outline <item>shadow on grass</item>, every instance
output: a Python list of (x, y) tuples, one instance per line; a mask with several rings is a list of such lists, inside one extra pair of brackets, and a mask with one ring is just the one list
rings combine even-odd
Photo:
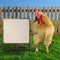
[[(8, 55), (8, 54), (11, 55), (9, 54), (13, 55), (11, 54), (16, 55), (22, 55), (27, 52), (30, 53), (36, 52), (35, 51), (35, 46), (32, 44), (33, 45), (29, 44), (19, 44), (17, 48), (16, 49), (16, 45), (14, 44), (3, 44), (2, 50), (3, 54)], [(46, 53), (44, 49), (44, 45), (42, 49), (40, 46), (39, 52), (44, 53)], [(43, 44), (42, 43), (42, 45), (43, 45)]]
[(12, 55), (22, 55), (27, 52), (30, 53), (31, 52), (35, 52), (33, 47), (32, 47), (28, 44), (26, 44), (18, 45), (18, 48), (16, 48), (16, 45), (12, 44), (14, 45), (4, 44), (3, 45), (2, 50), (2, 54), (5, 55), (9, 55), (7, 54)]

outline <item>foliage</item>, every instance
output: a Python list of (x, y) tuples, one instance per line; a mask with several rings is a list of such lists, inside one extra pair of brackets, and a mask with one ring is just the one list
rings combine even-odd
[(19, 47), (17, 52), (16, 48), (15, 50), (15, 44), (3, 44), (2, 42), (3, 38), (2, 40), (2, 35), (0, 35), (0, 60), (60, 60), (60, 35), (59, 34), (55, 34), (53, 37), (53, 39), (52, 43), (49, 47), (49, 53), (46, 53), (45, 51), (45, 47), (43, 43), (42, 42), (39, 46), (39, 51), (37, 54), (35, 51), (35, 47), (33, 41), (33, 36), (31, 33), (30, 38), (30, 44), (19, 44), (18, 47)]

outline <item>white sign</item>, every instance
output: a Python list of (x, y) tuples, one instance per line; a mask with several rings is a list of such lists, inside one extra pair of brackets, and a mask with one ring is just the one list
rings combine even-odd
[(4, 22), (3, 26), (4, 24), (3, 31), (3, 43), (29, 43), (29, 19), (4, 19), (4, 20), (3, 24)]

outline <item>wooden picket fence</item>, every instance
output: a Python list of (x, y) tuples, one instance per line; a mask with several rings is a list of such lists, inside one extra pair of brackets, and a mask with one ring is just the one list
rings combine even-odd
[[(16, 19), (25, 18), (29, 18), (31, 20), (35, 20), (35, 10), (36, 6), (35, 9), (33, 6), (32, 8), (28, 7), (27, 8), (25, 7), (11, 7), (13, 8), (9, 7), (3, 7), (5, 8), (0, 7), (0, 20), (5, 19)], [(58, 28), (56, 27), (57, 25), (56, 23), (54, 23), (55, 29), (55, 33), (58, 33), (56, 32), (60, 33), (60, 7), (42, 7), (38, 8), (39, 10), (40, 11), (41, 11), (48, 15), (48, 16), (51, 20), (58, 21), (58, 26)], [(1, 29), (0, 28), (0, 30), (1, 30)]]

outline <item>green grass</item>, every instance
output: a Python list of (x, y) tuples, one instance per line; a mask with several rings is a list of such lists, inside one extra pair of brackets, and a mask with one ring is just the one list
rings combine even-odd
[(59, 34), (55, 34), (53, 37), (53, 39), (52, 43), (49, 47), (49, 53), (46, 53), (45, 51), (45, 47), (43, 43), (42, 42), (39, 46), (39, 51), (37, 54), (35, 51), (35, 47), (33, 41), (33, 35), (30, 35), (30, 44), (19, 44), (18, 47), (19, 45), (18, 51), (16, 51), (15, 46), (15, 44), (3, 44), (2, 41), (2, 35), (0, 35), (0, 60), (60, 60), (60, 35)]
[[(30, 34), (30, 44), (19, 44), (18, 47), (18, 51), (16, 51), (16, 45), (14, 44), (3, 44), (2, 42), (3, 38), (2, 40), (2, 35), (0, 35), (0, 60), (60, 60), (60, 35), (59, 34), (55, 34), (53, 37), (52, 43), (49, 47), (49, 53), (46, 53), (45, 51), (45, 47), (43, 43), (42, 42), (39, 46), (39, 51), (37, 54), (35, 51), (35, 46), (33, 42), (33, 36), (34, 35)], [(53, 21), (52, 21), (54, 25), (54, 22), (56, 23), (56, 27), (58, 30), (58, 21)], [(32, 21), (30, 21), (30, 28), (31, 30), (32, 22)]]

